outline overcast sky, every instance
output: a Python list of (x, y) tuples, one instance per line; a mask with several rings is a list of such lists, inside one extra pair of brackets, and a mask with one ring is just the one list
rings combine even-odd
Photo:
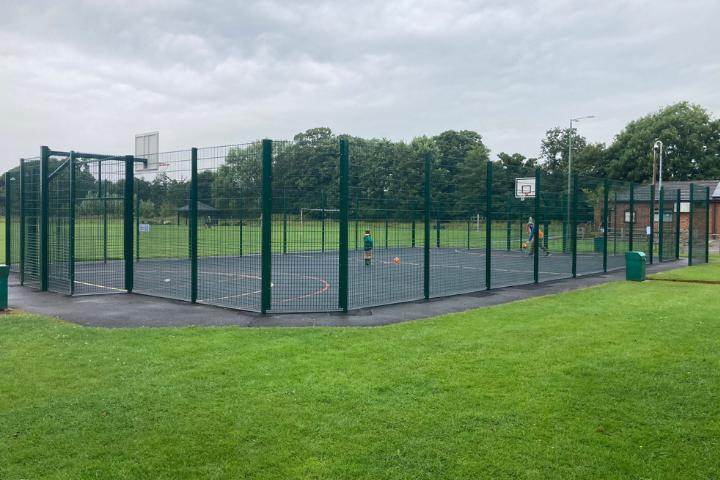
[(321, 125), (358, 136), (402, 139), (454, 129), (478, 130), (495, 155), (502, 151), (537, 155), (543, 132), (556, 125), (567, 125), (569, 117), (593, 114), (598, 118), (579, 124), (580, 133), (597, 142), (609, 142), (627, 122), (667, 104), (685, 99), (703, 105), (716, 117), (720, 112), (720, 0), (486, 1), (208, 1), (200, 2), (161, 0), (23, 1), (0, 0), (0, 160), (4, 171), (22, 156), (36, 156), (42, 143), (55, 148), (118, 154), (133, 153), (135, 132), (160, 131), (160, 151), (252, 141), (261, 137), (289, 138), (296, 132)]

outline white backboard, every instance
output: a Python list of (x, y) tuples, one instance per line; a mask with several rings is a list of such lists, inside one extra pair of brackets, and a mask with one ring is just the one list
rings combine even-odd
[(536, 190), (535, 189), (535, 177), (525, 177), (521, 178), (515, 178), (515, 198), (534, 198)]
[(148, 132), (150, 133), (135, 134), (135, 156), (141, 158), (147, 159), (147, 168), (139, 165), (136, 167), (141, 170), (158, 170), (159, 132)]

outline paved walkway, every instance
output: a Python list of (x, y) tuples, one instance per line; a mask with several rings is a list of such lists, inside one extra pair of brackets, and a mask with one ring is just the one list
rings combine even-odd
[[(230, 325), (255, 327), (284, 326), (374, 326), (396, 323), (505, 303), (517, 300), (563, 292), (614, 281), (624, 280), (625, 271), (608, 273), (543, 283), (503, 288), (468, 294), (353, 311), (347, 314), (337, 313), (314, 313), (302, 314), (262, 315), (135, 294), (125, 294), (82, 296), (71, 297), (53, 293), (36, 291), (27, 287), (20, 287), (16, 277), (10, 279), (9, 303), (11, 308), (58, 318), (86, 326), (115, 327), (217, 326)], [(666, 264), (649, 266), (648, 273), (686, 266), (685, 260)]]

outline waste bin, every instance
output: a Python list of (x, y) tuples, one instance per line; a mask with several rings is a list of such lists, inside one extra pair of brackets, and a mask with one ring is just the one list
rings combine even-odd
[(594, 252), (596, 253), (603, 252), (604, 248), (604, 237), (595, 237), (594, 240)]
[(646, 281), (646, 258), (645, 253), (634, 251), (632, 252), (626, 252), (625, 256), (626, 264), (626, 280), (631, 281)]
[(8, 307), (8, 281), (9, 273), (10, 269), (8, 265), (0, 265), (0, 310), (6, 310)]

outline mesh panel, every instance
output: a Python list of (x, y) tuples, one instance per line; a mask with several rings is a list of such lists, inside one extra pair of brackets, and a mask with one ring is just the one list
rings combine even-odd
[(20, 263), (20, 229), (21, 223), (20, 219), (21, 205), (21, 190), (20, 173), (18, 169), (8, 172), (10, 183), (10, 194), (8, 199), (10, 203), (10, 217), (5, 219), (9, 224), (10, 233), (9, 238), (5, 240), (10, 242), (10, 258), (5, 260), (9, 265), (12, 272), (19, 273)]
[(651, 251), (651, 242), (652, 238), (650, 234), (651, 214), (655, 203), (651, 197), (651, 187), (647, 185), (635, 186), (634, 193), (634, 212), (635, 218), (633, 226), (633, 251), (645, 252), (648, 264), (651, 263), (650, 255)]
[(77, 176), (85, 179), (76, 185), (75, 264), (75, 293), (80, 294), (96, 294), (119, 293), (125, 291), (124, 276), (124, 190), (125, 164), (124, 160), (105, 159), (101, 161), (79, 162)]
[[(540, 191), (540, 216), (534, 219), (543, 234), (539, 244), (539, 268), (538, 277), (540, 282), (572, 277), (572, 202), (568, 202), (568, 189), (567, 176), (560, 174), (542, 174), (541, 178)], [(528, 248), (532, 254), (533, 245), (528, 242)]]
[(694, 186), (693, 197), (691, 208), (692, 252), (691, 256), (692, 264), (698, 264), (706, 262), (708, 235), (707, 209), (708, 191), (707, 187)]
[(632, 228), (630, 212), (630, 184), (626, 182), (621, 182), (611, 181), (609, 186), (608, 199), (608, 250), (607, 259), (608, 270), (620, 269), (625, 267), (625, 254), (629, 249), (629, 245), (630, 235)]
[[(325, 136), (298, 139), (294, 142), (273, 142), (272, 265), (271, 311), (330, 311), (338, 309), (339, 229), (339, 150), (337, 141)], [(303, 183), (308, 178), (303, 174), (311, 169), (315, 172), (310, 185)]]
[[(189, 242), (189, 214), (191, 163), (191, 151), (182, 151), (157, 154), (158, 170), (150, 171), (136, 168), (134, 207), (136, 211), (135, 218), (134, 253), (135, 259), (133, 292), (190, 301), (190, 278), (191, 272)], [(204, 207), (200, 209), (199, 215), (211, 215), (211, 211)]]
[(198, 211), (198, 302), (260, 312), (261, 288), (261, 221), (262, 147), (260, 143), (203, 148), (198, 150), (198, 198), (205, 212)]
[(71, 169), (69, 159), (64, 157), (49, 157), (49, 171), (53, 177), (48, 180), (49, 203), (48, 218), (48, 290), (66, 294), (71, 294), (71, 245), (70, 241), (71, 227)]
[(677, 201), (678, 189), (665, 189), (664, 187), (658, 196), (658, 205), (656, 209), (655, 221), (657, 228), (656, 236), (658, 244), (658, 258), (661, 262), (668, 261), (672, 261), (676, 259), (676, 248), (679, 208)]
[[(423, 192), (423, 160), (420, 152), (404, 145), (393, 150), (386, 142), (354, 140), (349, 144), (349, 189), (350, 201), (349, 224), (349, 308), (358, 308), (421, 299), (424, 294), (424, 251)], [(370, 263), (365, 263), (365, 231), (370, 233), (373, 243)], [(394, 176), (387, 171), (388, 158), (394, 159), (397, 169)]]
[(22, 253), (24, 260), (21, 270), (21, 278), (25, 285), (40, 288), (40, 216), (41, 212), (40, 203), (40, 159), (35, 159), (25, 160), (23, 179), (23, 197), (25, 205), (24, 212), (22, 239)]
[(575, 203), (576, 213), (577, 271), (578, 275), (598, 273), (603, 271), (603, 264), (605, 216), (604, 195), (605, 188), (604, 181), (599, 179), (580, 177), (578, 185), (576, 189), (577, 199)]

